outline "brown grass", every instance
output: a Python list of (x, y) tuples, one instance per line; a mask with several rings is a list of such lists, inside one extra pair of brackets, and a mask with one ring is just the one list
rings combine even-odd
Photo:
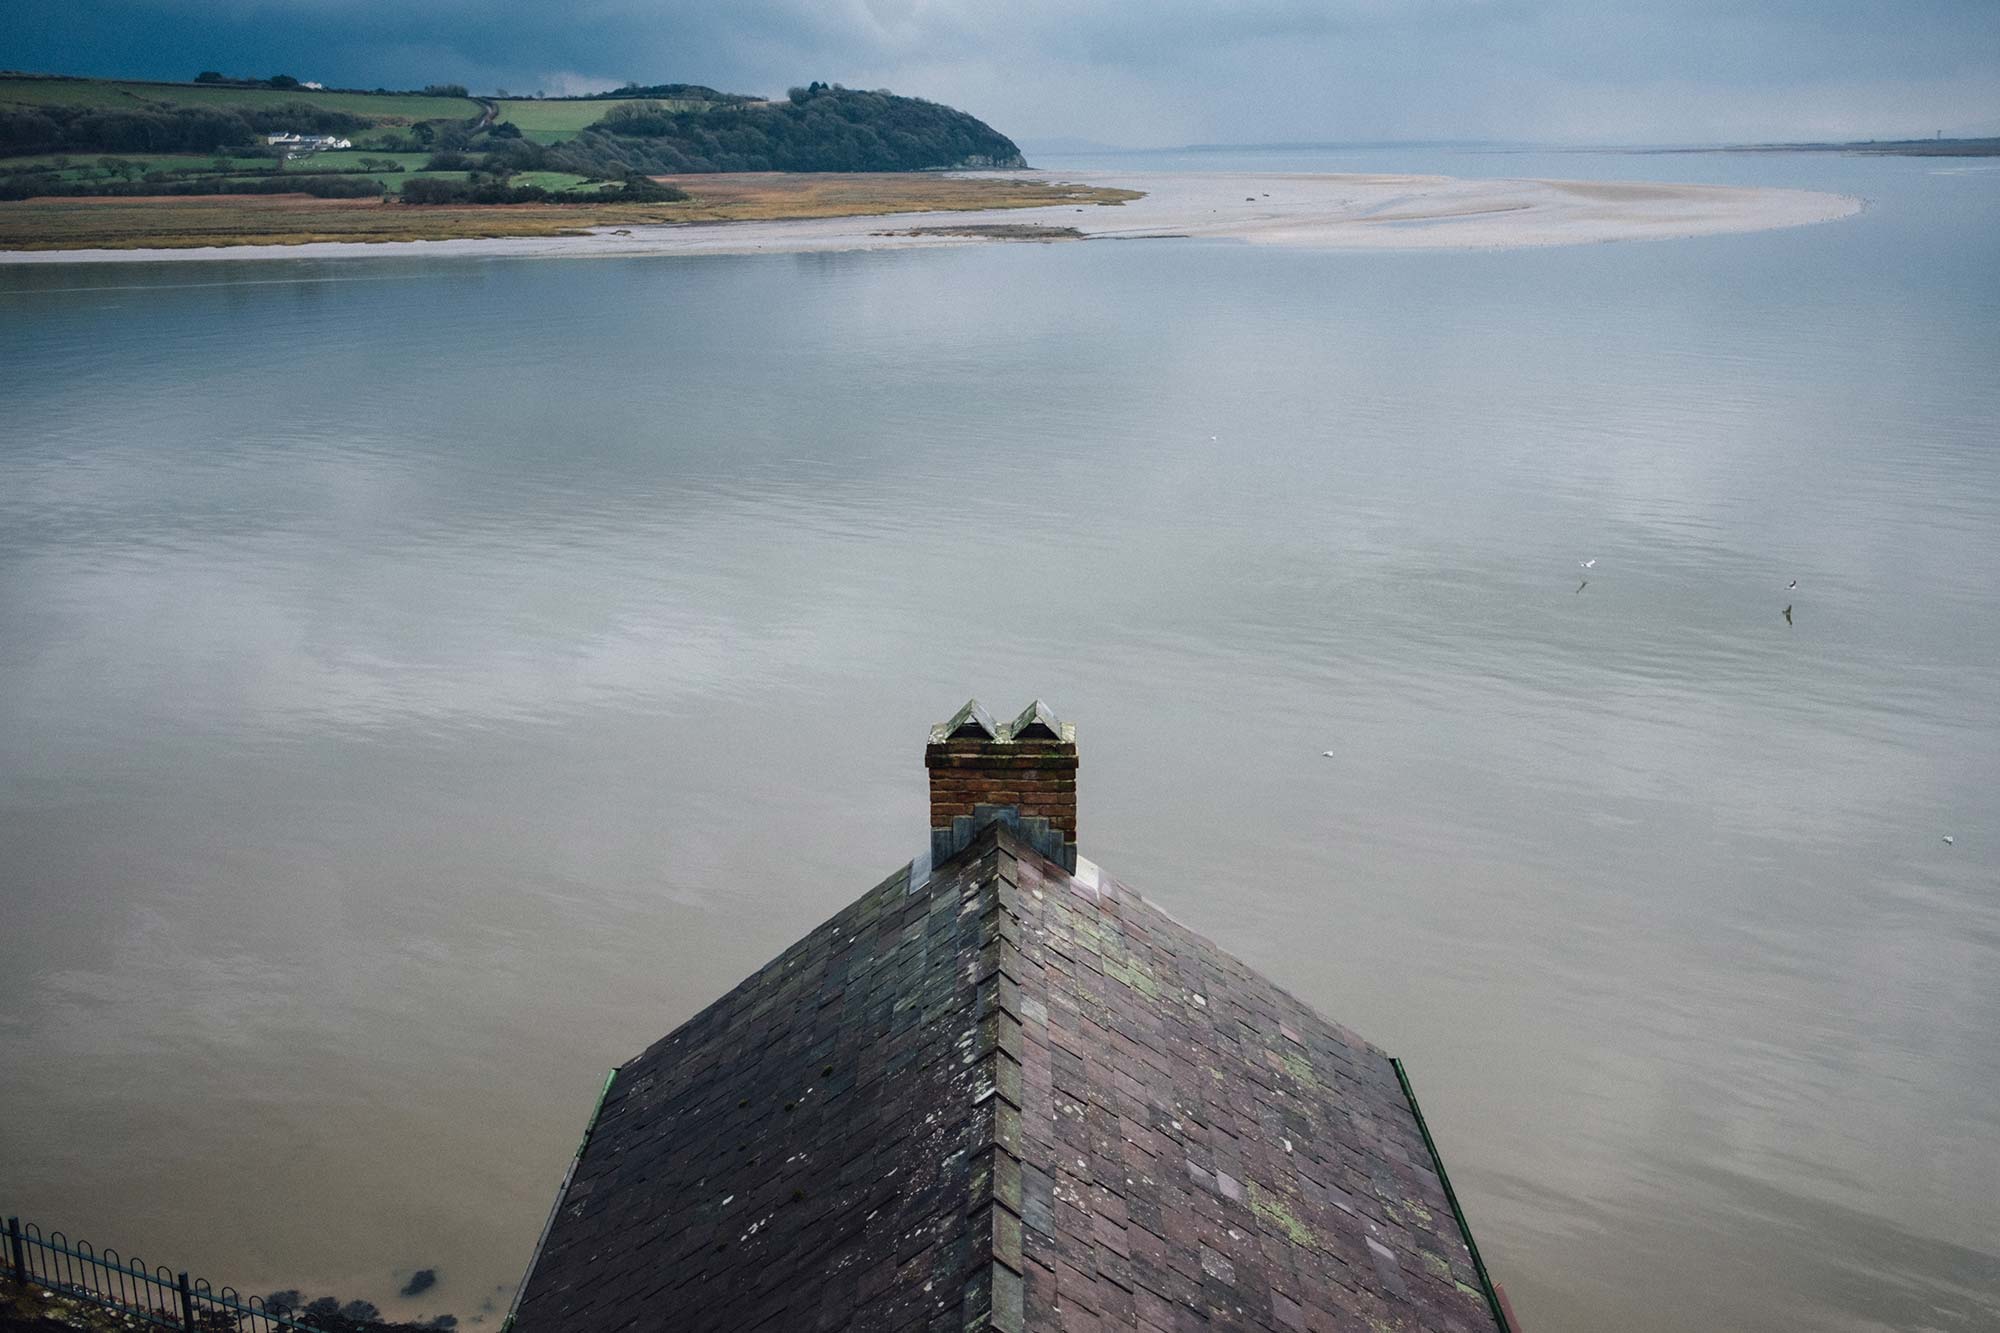
[(953, 210), (1116, 204), (1139, 196), (1133, 191), (1019, 179), (945, 177), (927, 174), (754, 174), (669, 177), (692, 196), (688, 201), (657, 204), (536, 204), (452, 207), (415, 206), (369, 199), (328, 200), (302, 196), (180, 196), (37, 199), (0, 203), (0, 249), (30, 250), (164, 248), (343, 241), (371, 242), (576, 234), (592, 227), (663, 223), (839, 217)]
[(678, 207), (688, 221), (752, 220), (879, 215), (893, 213), (1038, 207), (1069, 203), (1084, 206), (1117, 204), (1140, 197), (1139, 192), (1075, 184), (992, 177), (961, 178), (919, 173), (745, 173), (721, 175), (686, 175), (660, 178), (687, 191), (693, 198)]

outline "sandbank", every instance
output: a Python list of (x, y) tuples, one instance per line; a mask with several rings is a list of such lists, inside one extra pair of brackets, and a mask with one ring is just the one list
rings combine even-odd
[(745, 221), (606, 227), (582, 235), (366, 243), (338, 242), (169, 249), (0, 251), (0, 264), (428, 257), (591, 257), (889, 250), (1030, 240), (1135, 240), (1169, 238), (1342, 250), (1489, 249), (1677, 238), (1760, 231), (1828, 221), (1860, 211), (1861, 201), (1845, 195), (1777, 188), (1588, 181), (1463, 179), (1433, 175), (1217, 173), (1127, 173), (1049, 178), (1143, 191), (1144, 197), (1117, 206), (1057, 206), (770, 221)]

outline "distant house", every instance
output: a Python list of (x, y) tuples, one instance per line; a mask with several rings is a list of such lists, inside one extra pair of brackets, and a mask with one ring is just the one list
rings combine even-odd
[(346, 138), (327, 135), (305, 135), (294, 133), (267, 134), (267, 145), (286, 147), (288, 157), (296, 157), (320, 151), (351, 149), (352, 141)]
[(1011, 723), (997, 724), (974, 701), (929, 734), (930, 844), (923, 853), (612, 1075), (561, 1191), (509, 1322), (514, 1333), (1060, 1333), (1064, 1331), (1283, 1333), (1371, 1328), (1416, 1333), (1498, 1333), (1512, 1322), (1478, 1255), (1399, 1061), (1310, 1009), (1077, 854), (1075, 731), (1037, 701)]

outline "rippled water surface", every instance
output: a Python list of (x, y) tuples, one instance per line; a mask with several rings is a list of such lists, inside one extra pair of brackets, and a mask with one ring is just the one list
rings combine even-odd
[[(1264, 156), (1159, 165), (1684, 179), (1804, 185), (1866, 195), (1859, 218), (1761, 236), (1504, 253), (1331, 254), (1173, 241), (689, 260), (289, 262), (0, 271), (0, 1207), (251, 1289), (293, 1285), (468, 1319), (507, 1303), (605, 1069), (668, 1030), (907, 858), (924, 839), (923, 729), (973, 693), (1004, 712), (1041, 693), (1080, 727), (1084, 851), (1323, 1010), (1406, 1059), (1488, 1258), (1531, 1330), (1976, 1328), (2000, 1324), (2000, 561), (2000, 173), (1970, 163), (1797, 157)], [(413, 1267), (443, 1278), (421, 1302), (391, 1299)]]

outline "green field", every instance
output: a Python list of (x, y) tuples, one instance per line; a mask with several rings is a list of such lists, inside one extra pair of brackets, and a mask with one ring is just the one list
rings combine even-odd
[(317, 153), (288, 163), (288, 170), (307, 172), (315, 170), (348, 170), (361, 168), (363, 158), (373, 161), (394, 161), (407, 172), (421, 171), (431, 156), (427, 153), (373, 151), (362, 148), (353, 150), (336, 150)]
[(603, 116), (615, 102), (610, 100), (569, 101), (526, 100), (506, 100), (498, 103), (498, 120), (516, 125), (526, 137), (539, 142), (552, 143), (571, 137)]
[[(328, 151), (287, 163), (287, 172), (304, 175), (325, 171), (356, 174), (379, 181), (391, 195), (399, 193), (404, 182), (417, 176), (433, 180), (466, 181), (472, 173), (465, 171), (424, 171), (429, 155), (422, 153), (376, 153), (358, 149), (349, 151)], [(585, 185), (586, 177), (568, 173), (549, 171), (522, 171), (510, 178), (516, 185), (533, 185), (554, 191), (575, 190)], [(362, 159), (373, 161), (393, 160), (404, 168), (403, 172), (381, 171), (359, 171)]]
[(387, 121), (470, 120), (483, 114), (483, 108), (472, 99), (396, 94), (348, 93), (300, 89), (282, 90), (225, 86), (47, 78), (0, 77), (0, 104), (82, 106), (111, 109), (169, 105), (232, 108), (301, 103)]
[(678, 99), (619, 99), (553, 100), (514, 99), (500, 101), (498, 120), (516, 125), (527, 139), (543, 143), (557, 143), (572, 137), (601, 118), (614, 106), (626, 100), (653, 101), (670, 110), (691, 110), (703, 108), (711, 103)]
[(582, 175), (553, 171), (523, 171), (510, 178), (514, 184), (536, 186), (555, 192), (581, 193), (588, 194), (606, 188), (609, 182), (595, 181)]

